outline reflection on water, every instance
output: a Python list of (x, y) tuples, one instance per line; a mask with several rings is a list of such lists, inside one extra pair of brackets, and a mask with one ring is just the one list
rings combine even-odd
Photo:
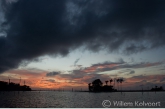
[[(111, 102), (116, 101), (133, 102), (137, 101), (154, 102), (160, 102), (162, 108), (165, 107), (165, 92), (156, 92), (156, 94), (153, 92), (144, 92), (143, 95), (139, 92), (123, 92), (122, 94), (118, 92), (110, 93), (99, 93), (79, 92), (63, 92), (43, 91), (39, 92), (37, 91), (33, 91), (29, 92), (0, 92), (0, 107), (3, 108), (15, 107), (17, 108), (21, 107), (24, 108), (33, 107), (37, 107), (48, 108), (48, 107), (52, 108), (56, 107), (61, 108), (74, 108), (72, 107), (81, 108), (85, 107), (88, 108), (92, 108), (96, 107), (100, 108), (104, 107), (102, 105), (103, 100), (110, 100)], [(125, 107), (123, 106), (114, 106), (117, 107)], [(114, 107), (112, 104), (111, 107)]]

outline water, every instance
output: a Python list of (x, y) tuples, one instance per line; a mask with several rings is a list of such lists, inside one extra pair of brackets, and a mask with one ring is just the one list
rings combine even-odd
[(44, 108), (100, 108), (104, 107), (102, 105), (103, 100), (107, 100), (111, 101), (111, 107), (139, 107), (134, 104), (132, 105), (134, 106), (121, 106), (123, 105), (118, 106), (114, 106), (113, 102), (116, 101), (130, 102), (135, 103), (135, 101), (154, 102), (160, 102), (160, 106), (138, 106), (141, 107), (152, 107), (157, 108), (159, 107), (164, 108), (165, 106), (165, 92), (144, 92), (143, 94), (140, 92), (124, 92), (121, 94), (120, 92), (106, 93), (99, 93), (79, 92), (63, 92), (49, 91), (45, 91), (37, 92), (39, 91), (23, 92), (19, 92), (15, 91), (17, 92), (0, 92), (0, 107), (3, 108), (12, 108), (10, 107), (19, 108), (33, 108), (37, 107)]

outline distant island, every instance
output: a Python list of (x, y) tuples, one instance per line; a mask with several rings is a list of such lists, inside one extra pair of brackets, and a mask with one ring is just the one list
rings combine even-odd
[[(93, 82), (88, 84), (89, 93), (90, 92), (122, 92), (120, 91), (125, 92), (141, 92), (152, 91), (150, 92), (155, 91), (165, 91), (162, 86), (158, 87), (159, 86), (155, 86), (155, 88), (152, 88), (148, 90), (142, 90), (144, 89), (140, 90), (122, 90), (122, 82), (124, 81), (123, 78), (118, 78), (120, 79), (115, 79), (113, 80), (111, 79), (108, 81), (105, 81), (105, 85), (103, 85), (103, 82), (99, 79), (94, 80)], [(115, 89), (114, 87), (115, 85), (115, 81), (118, 85), (118, 89), (119, 89), (119, 83), (120, 85), (120, 90)], [(113, 81), (114, 85), (114, 86), (110, 84), (112, 83)], [(110, 85), (108, 85), (108, 83), (109, 81)]]
[(11, 82), (8, 82), (0, 81), (0, 91), (31, 91), (31, 90), (30, 86), (24, 85), (20, 86), (22, 85)]
[(111, 82), (113, 81), (111, 78), (110, 82), (110, 85), (108, 85), (106, 84), (110, 81), (105, 81), (106, 85), (103, 86), (103, 84), (101, 80), (99, 79), (94, 80), (93, 82), (88, 84), (89, 91), (92, 92), (108, 92), (117, 91), (117, 89), (113, 89), (115, 88), (111, 85)]
[(156, 86), (154, 87), (156, 88), (152, 88), (151, 91), (163, 91), (163, 87), (161, 85), (160, 87)]

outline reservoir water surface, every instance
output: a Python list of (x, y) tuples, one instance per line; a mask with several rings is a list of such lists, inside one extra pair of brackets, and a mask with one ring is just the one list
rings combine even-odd
[(104, 107), (102, 102), (106, 100), (110, 101), (110, 105), (109, 102), (105, 102), (104, 105), (111, 107), (121, 108), (128, 107), (136, 107), (140, 108), (143, 107), (165, 108), (165, 92), (143, 92), (145, 93), (137, 92), (127, 92), (119, 93), (121, 92), (103, 93), (99, 93), (79, 92), (66, 92), (46, 91), (24, 91), (26, 92), (20, 91), (21, 92), (14, 91), (16, 92), (10, 91), (12, 92), (0, 92), (0, 107), (3, 108), (8, 108), (12, 107), (17, 108), (36, 108), (34, 107), (41, 108), (100, 108)]

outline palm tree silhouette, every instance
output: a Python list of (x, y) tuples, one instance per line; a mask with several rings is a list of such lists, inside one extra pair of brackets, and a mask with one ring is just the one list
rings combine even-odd
[(107, 87), (107, 83), (110, 81), (105, 81)]
[(21, 78), (20, 76), (20, 80), (19, 84), (21, 85)]
[(24, 87), (25, 85), (25, 79), (24, 81)]
[(157, 89), (158, 87), (156, 84), (155, 88)]
[(119, 85), (120, 79), (119, 78), (116, 80), (118, 84), (118, 91), (119, 89)]
[(121, 85), (121, 91), (122, 89), (122, 82), (124, 81), (123, 78), (120, 78), (119, 81)]
[(10, 85), (10, 76), (8, 74), (9, 83)]
[(110, 78), (110, 86), (112, 81), (113, 82), (112, 78), (111, 80)]
[(114, 77), (114, 89), (115, 87), (116, 77), (115, 79)]

